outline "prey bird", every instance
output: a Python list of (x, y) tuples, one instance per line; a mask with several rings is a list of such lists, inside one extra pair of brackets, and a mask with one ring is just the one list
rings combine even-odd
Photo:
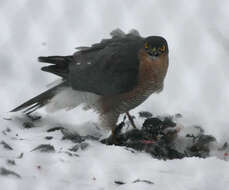
[(72, 55), (64, 56), (57, 56), (39, 57), (38, 61), (50, 64), (41, 68), (42, 71), (50, 72), (62, 78), (60, 83), (12, 110), (14, 112), (22, 110), (26, 113), (29, 114), (41, 107), (45, 106), (49, 112), (64, 109), (69, 110), (83, 104), (85, 110), (92, 109), (98, 113), (101, 121), (101, 126), (110, 130), (114, 133), (116, 127), (116, 123), (120, 114), (126, 113), (129, 118), (132, 125), (135, 126), (133, 120), (130, 115), (129, 111), (145, 101), (151, 94), (160, 92), (163, 88), (163, 84), (168, 68), (168, 45), (166, 40), (160, 36), (141, 37), (137, 30), (132, 30), (126, 34), (118, 28), (110, 33), (111, 39), (104, 39), (99, 43), (94, 44), (90, 47), (78, 47), (76, 52)]

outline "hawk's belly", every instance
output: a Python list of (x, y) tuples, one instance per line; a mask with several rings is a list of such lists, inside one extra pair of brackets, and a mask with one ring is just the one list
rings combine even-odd
[(152, 93), (159, 92), (162, 90), (162, 85), (156, 85), (151, 83), (151, 84), (145, 86), (139, 87), (138, 87), (132, 91), (127, 93), (123, 94), (119, 97), (120, 103), (115, 109), (116, 110), (120, 113), (123, 113), (128, 111), (136, 107), (145, 101)]
[(100, 112), (102, 113), (115, 112), (119, 114), (126, 112), (136, 107), (145, 101), (152, 93), (159, 92), (161, 91), (163, 87), (162, 83), (155, 83), (149, 82), (142, 85), (138, 85), (132, 90), (128, 92), (114, 96), (104, 97), (101, 98), (99, 102), (100, 102), (99, 111)]

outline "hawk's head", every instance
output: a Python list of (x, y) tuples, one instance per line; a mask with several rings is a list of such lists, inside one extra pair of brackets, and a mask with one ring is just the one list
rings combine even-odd
[(144, 47), (145, 51), (149, 54), (150, 58), (151, 56), (153, 60), (154, 59), (158, 57), (163, 54), (168, 54), (168, 46), (167, 42), (163, 37), (157, 36), (149, 36), (151, 37), (147, 37), (144, 42)]

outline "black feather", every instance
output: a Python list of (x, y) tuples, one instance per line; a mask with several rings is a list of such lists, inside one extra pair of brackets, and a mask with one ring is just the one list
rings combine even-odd
[(59, 76), (63, 78), (67, 78), (68, 72), (68, 67), (61, 67), (57, 65), (58, 66), (54, 65), (50, 65), (52, 66), (46, 66), (41, 68), (42, 71), (49, 72)]
[(63, 78), (67, 78), (69, 76), (67, 76), (69, 72), (69, 64), (74, 62), (74, 60), (73, 56), (50, 56), (46, 57), (40, 57), (37, 59), (41, 62), (43, 62), (52, 64), (53, 65), (46, 66), (41, 68), (42, 71), (44, 71), (52, 73), (59, 76)]
[(57, 65), (60, 65), (70, 63), (68, 62), (72, 61), (73, 57), (71, 56), (51, 56), (43, 57), (45, 56), (40, 56), (39, 58), (38, 56), (38, 61), (41, 62), (49, 63)]

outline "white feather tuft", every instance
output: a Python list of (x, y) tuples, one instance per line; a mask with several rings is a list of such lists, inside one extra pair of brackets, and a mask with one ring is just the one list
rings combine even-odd
[(84, 104), (88, 106), (89, 107), (93, 107), (93, 106), (98, 100), (100, 96), (97, 95), (93, 93), (80, 91), (73, 90), (73, 89), (69, 87), (64, 87), (66, 88), (63, 88), (52, 98), (48, 104), (47, 103), (46, 110), (49, 112), (54, 112), (62, 109), (69, 110), (70, 110), (80, 105), (80, 104)]

